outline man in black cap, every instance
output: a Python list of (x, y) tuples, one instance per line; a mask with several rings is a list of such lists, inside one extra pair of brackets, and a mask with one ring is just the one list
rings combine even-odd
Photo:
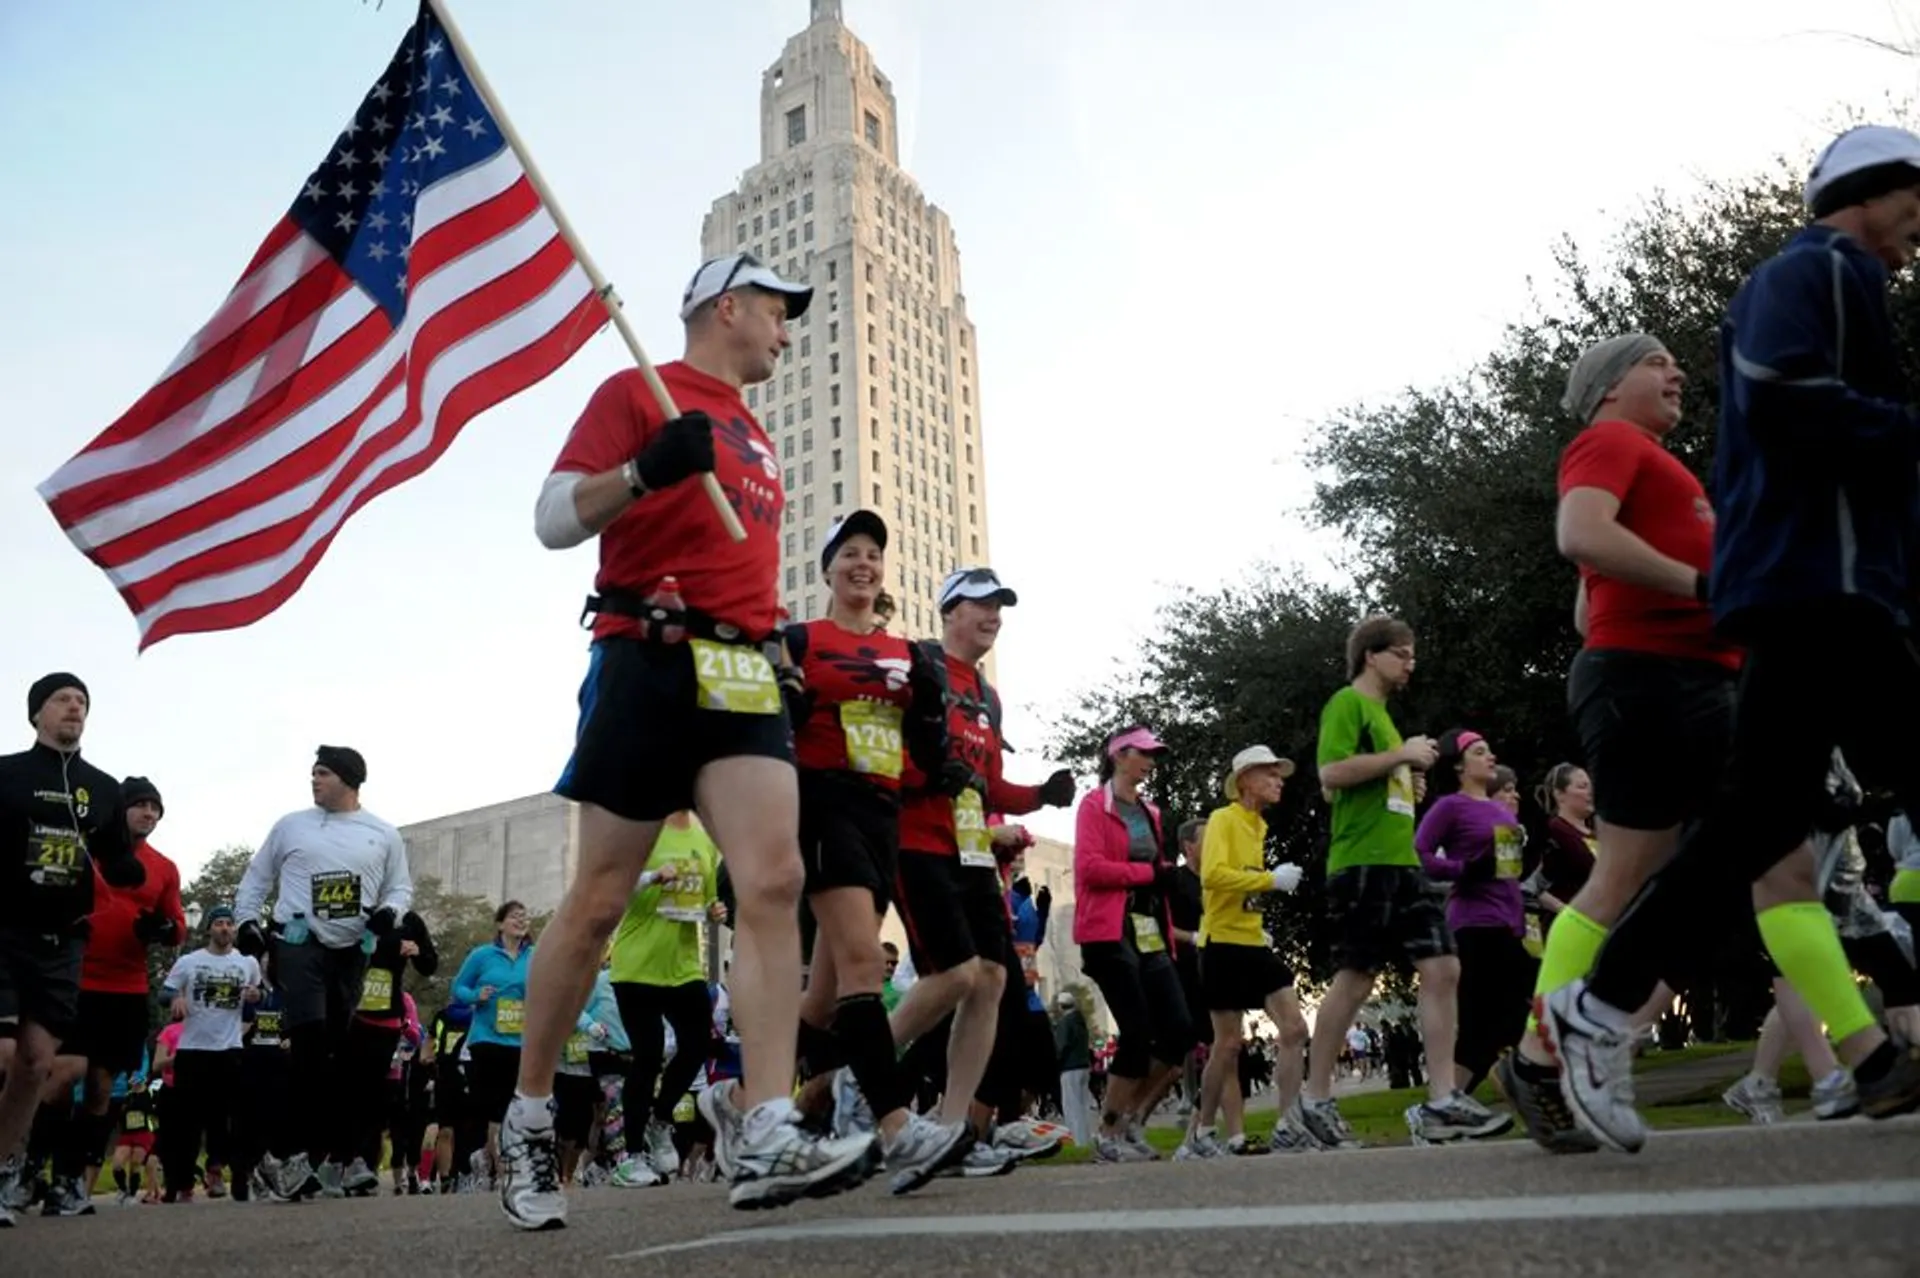
[[(148, 958), (152, 947), (178, 945), (186, 936), (178, 867), (148, 841), (165, 812), (160, 792), (148, 777), (130, 776), (119, 787), (128, 835), (146, 874), (138, 888), (116, 888), (102, 878), (97, 882), (80, 979), (79, 1011), (73, 1035), (62, 1045), (55, 1076), (84, 1077), (84, 1100), (62, 1124), (54, 1154), (52, 1191), (44, 1209), (48, 1215), (91, 1214), (90, 1187), (112, 1132), (111, 1100), (114, 1076), (139, 1070), (151, 1030)], [(48, 1104), (64, 1110), (70, 1103), (65, 1089)]]
[[(22, 1167), (19, 1153), (61, 1041), (72, 1032), (78, 1012), (80, 973), (88, 918), (94, 902), (94, 867), (110, 885), (133, 887), (144, 882), (144, 869), (133, 853), (122, 814), (119, 781), (80, 758), (80, 743), (91, 702), (85, 685), (77, 676), (56, 672), (36, 681), (28, 692), (27, 711), (37, 739), (29, 750), (0, 758), (0, 918), (0, 1024), (12, 1022), (12, 1037), (0, 1040), (0, 1067), (6, 1075), (0, 1094), (0, 1204), (8, 1199)], [(0, 1224), (10, 1226), (13, 1217), (0, 1205)]]
[[(340, 1079), (348, 1076), (345, 1054), (350, 1017), (360, 1001), (367, 962), (366, 933), (382, 938), (395, 930), (412, 901), (413, 889), (403, 840), (395, 827), (360, 806), (359, 791), (368, 776), (364, 758), (350, 747), (321, 745), (310, 773), (314, 805), (279, 819), (252, 858), (236, 895), (237, 947), (243, 954), (263, 954), (271, 935), (274, 979), (283, 1001), (282, 1024), (290, 1043), (293, 1094), (304, 1098), (260, 1168), (272, 1195), (284, 1201), (320, 1190), (367, 1188), (343, 1183), (342, 1164), (360, 1155), (348, 1139), (357, 1126), (348, 1120)], [(271, 919), (263, 928), (261, 910), (270, 892), (276, 898)]]

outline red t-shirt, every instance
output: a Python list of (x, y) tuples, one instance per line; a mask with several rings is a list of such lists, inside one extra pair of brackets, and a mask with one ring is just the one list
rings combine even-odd
[(174, 919), (181, 941), (187, 940), (187, 928), (181, 901), (179, 872), (174, 862), (143, 841), (135, 851), (146, 872), (145, 882), (133, 889), (114, 888), (99, 876), (96, 864), (94, 906), (89, 918), (90, 934), (84, 950), (81, 981), (82, 990), (100, 993), (148, 994), (149, 990), (148, 948), (133, 932), (136, 917), (143, 912), (162, 913)]
[[(990, 722), (985, 682), (977, 668), (949, 654), (945, 655), (949, 685), (948, 714), (951, 752), (986, 780), (985, 809), (1018, 816), (1040, 808), (1039, 786), (1015, 785), (1002, 780), (1002, 753), (999, 739)], [(959, 855), (952, 798), (926, 791), (927, 778), (908, 760), (904, 781), (906, 794), (901, 811), (900, 849), (949, 856)]]
[[(1711, 568), (1714, 515), (1700, 480), (1644, 429), (1623, 421), (1602, 421), (1587, 427), (1568, 446), (1561, 457), (1558, 491), (1563, 498), (1572, 488), (1595, 488), (1612, 494), (1620, 503), (1618, 522), (1662, 554), (1706, 573)], [(1741, 650), (1714, 636), (1711, 611), (1698, 601), (1609, 578), (1581, 565), (1588, 601), (1587, 648), (1631, 650), (1672, 657), (1711, 660), (1737, 669)]]
[[(862, 706), (892, 706), (902, 715), (911, 707), (913, 694), (909, 679), (912, 654), (907, 639), (881, 631), (865, 635), (849, 632), (827, 618), (804, 623), (805, 649), (799, 660), (806, 687), (813, 697), (811, 713), (795, 735), (797, 765), (804, 769), (855, 773), (884, 790), (898, 790), (905, 761), (904, 744), (885, 745), (884, 723), (862, 717)], [(849, 757), (849, 739), (859, 743), (857, 751), (866, 767), (857, 766)]]
[[(778, 613), (779, 528), (785, 497), (775, 451), (736, 388), (675, 360), (656, 369), (681, 412), (700, 409), (714, 421), (715, 474), (748, 535), (737, 544), (726, 533), (700, 479), (695, 477), (648, 495), (627, 509), (600, 533), (596, 590), (615, 588), (646, 596), (666, 575), (676, 576), (685, 604), (758, 638), (774, 631)], [(638, 369), (627, 369), (608, 377), (594, 393), (553, 466), (553, 472), (595, 474), (617, 468), (638, 454), (665, 421)], [(602, 612), (594, 622), (594, 637), (638, 632), (636, 621)]]

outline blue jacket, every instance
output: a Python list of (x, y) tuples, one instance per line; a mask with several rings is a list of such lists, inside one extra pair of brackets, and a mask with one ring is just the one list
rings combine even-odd
[[(1017, 945), (1031, 946), (1035, 952), (1044, 943), (1047, 917), (1039, 913), (1030, 896), (1024, 897), (1008, 890), (1006, 898), (1011, 916), (1012, 938)], [(1044, 1012), (1045, 1008), (1036, 987), (1029, 985), (1026, 992), (1028, 1010)]]
[(1920, 518), (1920, 432), (1898, 359), (1888, 305), (1886, 268), (1849, 236), (1818, 224), (1799, 231), (1779, 254), (1759, 266), (1738, 291), (1721, 326), (1719, 360), (1722, 385), (1719, 432), (1712, 481), (1716, 526), (1711, 588), (1716, 621), (1733, 639), (1744, 639), (1756, 611), (1858, 598), (1884, 609), (1900, 625), (1911, 623), (1914, 541)]

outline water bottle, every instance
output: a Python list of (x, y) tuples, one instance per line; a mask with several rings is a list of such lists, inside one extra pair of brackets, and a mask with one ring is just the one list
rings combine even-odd
[[(686, 606), (676, 577), (669, 575), (663, 578), (658, 587), (645, 601), (651, 607), (667, 614), (679, 615), (684, 613)], [(665, 620), (657, 612), (653, 620), (654, 637), (659, 641), (666, 643), (679, 643), (686, 637), (685, 625), (681, 622)]]
[(293, 945), (304, 944), (309, 937), (309, 928), (304, 913), (296, 911), (283, 931), (283, 937), (288, 944)]

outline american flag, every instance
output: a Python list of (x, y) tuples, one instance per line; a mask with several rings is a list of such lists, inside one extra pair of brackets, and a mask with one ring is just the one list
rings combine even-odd
[(607, 320), (605, 310), (430, 8), (426, 2), (385, 72), (259, 249), (222, 305), (147, 393), (38, 488), (68, 538), (106, 573), (136, 617), (142, 650), (172, 635), (244, 627), (272, 613), (301, 586), (349, 516), (372, 497), (428, 469), (473, 416), (543, 379), (579, 350)]

